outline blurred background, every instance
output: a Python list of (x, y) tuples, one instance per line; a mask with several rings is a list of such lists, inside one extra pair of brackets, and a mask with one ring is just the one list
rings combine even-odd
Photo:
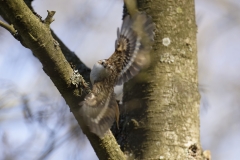
[[(41, 63), (32, 55), (31, 51), (25, 48), (17, 41), (7, 31), (0, 27), (0, 159), (7, 160), (38, 159), (55, 160), (53, 159), (64, 160), (68, 159), (85, 160), (96, 160), (98, 159), (85, 136), (83, 135), (65, 102), (49, 78), (42, 70)], [(213, 160), (238, 160), (240, 156), (240, 71), (240, 0), (195, 0), (196, 14), (198, 29), (199, 88), (201, 95), (201, 139), (203, 150), (207, 149), (211, 150)], [(38, 14), (45, 18), (47, 14), (47, 10), (52, 10), (56, 11), (55, 20), (50, 26), (64, 43), (79, 56), (81, 60), (91, 68), (95, 61), (108, 57), (114, 50), (114, 44), (116, 37), (116, 30), (121, 24), (122, 12), (123, 0), (74, 0), (70, 1), (66, 0), (59, 1), (55, 0), (34, 0), (33, 7)]]

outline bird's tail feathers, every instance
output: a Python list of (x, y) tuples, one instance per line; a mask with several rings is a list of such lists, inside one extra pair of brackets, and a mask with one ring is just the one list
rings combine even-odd
[(80, 103), (81, 106), (80, 113), (82, 116), (85, 123), (89, 128), (91, 132), (101, 137), (110, 129), (115, 120), (119, 121), (118, 120), (119, 113), (118, 108), (117, 101), (116, 103), (114, 92), (112, 92), (108, 94), (107, 93), (106, 97), (99, 99), (93, 95), (91, 95), (92, 93), (87, 97), (86, 96), (85, 101), (84, 101)]

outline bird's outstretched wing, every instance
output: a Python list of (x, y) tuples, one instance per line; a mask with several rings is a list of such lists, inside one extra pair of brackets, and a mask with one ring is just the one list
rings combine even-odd
[(139, 12), (132, 17), (128, 15), (124, 19), (121, 28), (121, 30), (117, 29), (117, 39), (115, 43), (115, 53), (107, 60), (110, 65), (115, 65), (118, 76), (116, 80), (116, 85), (120, 85), (132, 78), (141, 70), (144, 64), (143, 60), (145, 55), (149, 53), (154, 36), (154, 31), (155, 25), (152, 21), (152, 18), (144, 13)]
[(86, 96), (84, 101), (80, 103), (81, 107), (80, 112), (81, 113), (84, 120), (84, 121), (89, 128), (92, 133), (94, 133), (100, 137), (102, 137), (107, 130), (111, 127), (113, 123), (116, 119), (118, 120), (119, 113), (117, 104), (115, 98), (113, 87), (110, 88), (106, 87), (105, 88), (106, 84), (102, 83), (98, 83), (94, 84), (92, 92), (90, 93)]
[(124, 18), (121, 30), (118, 29), (117, 36), (115, 52), (109, 59), (102, 61), (102, 66), (110, 72), (106, 75), (99, 81), (94, 82), (92, 92), (87, 95), (84, 101), (80, 103), (81, 107), (80, 112), (87, 126), (89, 127), (90, 131), (94, 133), (100, 137), (102, 137), (111, 126), (116, 119), (118, 120), (119, 113), (113, 89), (115, 84), (119, 85), (127, 81), (137, 74), (143, 66), (142, 55), (149, 53), (152, 39), (154, 35), (153, 31), (155, 27), (153, 23), (151, 18), (144, 13), (138, 13), (132, 17), (128, 16)]

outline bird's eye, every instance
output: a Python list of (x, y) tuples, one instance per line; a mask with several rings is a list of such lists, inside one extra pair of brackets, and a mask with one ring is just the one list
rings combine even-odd
[(104, 62), (102, 60), (101, 64), (104, 65)]

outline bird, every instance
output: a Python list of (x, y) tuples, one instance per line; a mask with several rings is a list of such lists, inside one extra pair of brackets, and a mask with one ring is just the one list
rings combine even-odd
[(129, 80), (139, 73), (139, 71), (143, 68), (145, 55), (149, 53), (151, 49), (151, 45), (154, 40), (154, 33), (155, 25), (152, 20), (152, 18), (143, 12), (138, 12), (133, 15), (128, 15), (124, 17), (121, 27), (121, 29), (117, 28), (117, 38), (115, 42), (115, 50), (113, 54), (107, 59), (100, 60), (95, 63), (91, 71), (90, 76), (90, 80), (92, 85), (92, 89), (88, 95), (84, 99), (84, 101), (80, 102), (80, 113), (83, 119), (85, 124), (88, 126), (90, 131), (100, 137), (103, 137), (105, 134), (111, 127), (115, 120), (118, 125), (119, 114), (119, 110), (118, 105), (115, 98), (114, 87), (117, 85), (121, 85)]

